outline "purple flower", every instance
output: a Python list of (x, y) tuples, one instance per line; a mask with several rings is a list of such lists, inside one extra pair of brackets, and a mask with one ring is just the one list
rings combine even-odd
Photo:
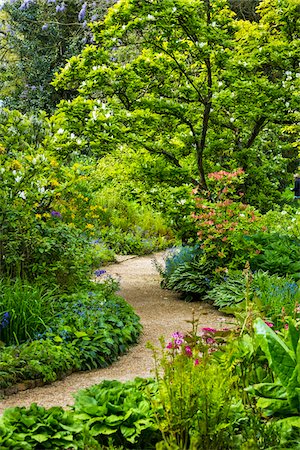
[(57, 217), (61, 218), (62, 216), (60, 212), (56, 211), (52, 210), (54, 211), (51, 211), (51, 216), (53, 217)]
[(80, 21), (80, 22), (84, 20), (86, 14), (86, 10), (87, 6), (86, 1), (82, 6), (82, 7), (78, 15), (78, 21)]
[(61, 5), (57, 5), (56, 8), (56, 12), (64, 12), (66, 8), (65, 4), (63, 2)]
[(46, 23), (46, 24), (43, 25), (42, 28), (43, 31), (47, 30), (49, 26), (50, 25)]
[(99, 270), (94, 271), (94, 273), (96, 276), (97, 277), (101, 276), (102, 274), (106, 273), (106, 270), (105, 270), (97, 269)]

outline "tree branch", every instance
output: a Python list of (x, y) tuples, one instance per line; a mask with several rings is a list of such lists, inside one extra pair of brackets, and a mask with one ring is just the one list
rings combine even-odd
[(254, 126), (251, 134), (247, 142), (245, 147), (248, 148), (250, 148), (254, 142), (256, 138), (262, 129), (266, 122), (266, 118), (265, 116), (261, 116), (256, 122)]

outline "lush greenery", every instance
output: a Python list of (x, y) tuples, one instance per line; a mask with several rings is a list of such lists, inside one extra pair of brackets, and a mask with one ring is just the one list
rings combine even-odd
[(141, 328), (138, 317), (122, 298), (117, 296), (118, 283), (106, 275), (103, 264), (113, 260), (116, 253), (146, 254), (175, 244), (161, 270), (162, 287), (180, 292), (186, 300), (207, 301), (235, 317), (234, 329), (197, 328), (195, 319), (191, 333), (184, 336), (179, 330), (159, 349), (154, 349), (155, 371), (153, 379), (126, 382), (106, 381), (76, 394), (74, 407), (69, 412), (58, 408), (47, 409), (37, 406), (7, 410), (0, 422), (0, 449), (62, 448), (69, 449), (246, 450), (300, 448), (300, 339), (300, 214), (291, 190), (292, 176), (299, 164), (299, 0), (133, 0), (107, 1), (3, 0), (0, 13), (0, 386), (1, 390), (32, 379), (49, 383), (75, 370), (87, 370), (108, 365), (137, 341)]
[(45, 409), (34, 404), (29, 408), (15, 408), (6, 410), (0, 423), (0, 448), (43, 448), (106, 449), (110, 448), (135, 449), (162, 449), (191, 450), (195, 448), (202, 450), (265, 449), (277, 449), (298, 448), (300, 436), (299, 411), (299, 324), (290, 319), (288, 328), (276, 333), (261, 319), (257, 319), (247, 332), (240, 334), (235, 330), (204, 328), (198, 331), (194, 321), (192, 333), (185, 336), (179, 332), (174, 333), (169, 343), (162, 341), (162, 349), (154, 349), (156, 370), (154, 379), (138, 379), (124, 383), (116, 381), (106, 381), (77, 393), (72, 410), (66, 412), (59, 408)]
[[(23, 291), (29, 298), (32, 287), (22, 285), (20, 281), (12, 287), (20, 289), (14, 294), (18, 301), (15, 305), (15, 309), (9, 309), (10, 303), (1, 311), (0, 337), (3, 342), (0, 353), (0, 388), (5, 388), (24, 380), (41, 379), (46, 382), (50, 382), (74, 370), (90, 370), (94, 368), (107, 366), (128, 350), (129, 345), (137, 341), (141, 328), (138, 317), (127, 303), (120, 297), (115, 294), (119, 284), (109, 277), (101, 282), (92, 284), (85, 290), (79, 291), (71, 295), (58, 295), (54, 297), (48, 292), (47, 297), (43, 299), (44, 291), (34, 291), (35, 295), (25, 307), (26, 295), (22, 298)], [(34, 309), (35, 304), (45, 299), (49, 304), (52, 309), (51, 317), (45, 313), (45, 309)], [(10, 291), (5, 291), (8, 299), (12, 301), (8, 295)], [(5, 306), (0, 302), (0, 310)], [(98, 275), (103, 277), (105, 274)]]

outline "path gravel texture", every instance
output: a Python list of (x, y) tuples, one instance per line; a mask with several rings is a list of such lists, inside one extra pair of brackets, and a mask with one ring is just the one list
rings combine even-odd
[(121, 381), (133, 379), (138, 376), (146, 377), (151, 375), (153, 368), (152, 352), (146, 348), (147, 341), (159, 346), (159, 337), (163, 336), (168, 340), (175, 331), (187, 332), (191, 330), (190, 322), (194, 310), (195, 317), (199, 319), (199, 326), (224, 327), (229, 320), (211, 306), (202, 302), (187, 303), (180, 299), (178, 294), (172, 291), (160, 289), (160, 277), (154, 265), (154, 258), (162, 265), (165, 257), (165, 252), (160, 252), (153, 255), (138, 257), (120, 257), (120, 262), (107, 267), (107, 272), (113, 276), (119, 277), (121, 286), (120, 294), (131, 304), (140, 317), (144, 328), (138, 344), (132, 347), (129, 352), (107, 368), (94, 370), (89, 372), (75, 372), (63, 380), (44, 386), (20, 392), (5, 399), (0, 403), (0, 415), (6, 407), (19, 406), (28, 406), (34, 402), (46, 407), (57, 406), (66, 407), (74, 403), (72, 394), (79, 390), (101, 382), (106, 379), (110, 380), (117, 379)]

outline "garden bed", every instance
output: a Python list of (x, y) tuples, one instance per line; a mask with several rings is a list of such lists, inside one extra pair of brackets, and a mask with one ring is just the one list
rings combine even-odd
[(92, 283), (89, 290), (84, 290), (71, 295), (62, 296), (57, 303), (56, 312), (51, 322), (51, 326), (47, 325), (43, 332), (35, 333), (34, 338), (19, 344), (11, 345), (3, 345), (0, 351), (0, 394), (8, 395), (63, 378), (74, 371), (89, 370), (101, 367), (106, 367), (127, 351), (130, 345), (136, 343), (141, 330), (139, 318), (123, 298), (115, 294), (118, 284), (108, 276), (104, 283)]

